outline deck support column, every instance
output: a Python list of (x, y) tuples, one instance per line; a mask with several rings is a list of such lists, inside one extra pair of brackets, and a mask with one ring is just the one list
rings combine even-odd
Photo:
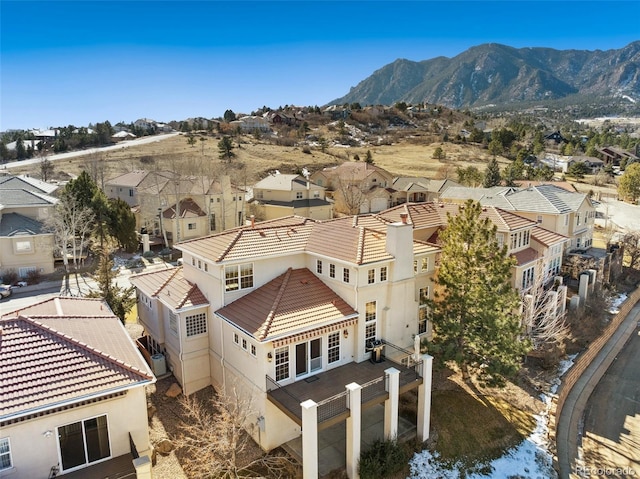
[(418, 389), (418, 407), (417, 432), (418, 440), (424, 442), (429, 438), (431, 402), (432, 382), (432, 373), (433, 357), (429, 355), (425, 354), (421, 356), (422, 362), (422, 366), (420, 374), (422, 378), (422, 383)]
[(141, 456), (132, 461), (135, 469), (136, 475), (136, 479), (152, 479), (152, 464), (151, 459), (147, 456)]
[(303, 479), (318, 479), (318, 433), (317, 412), (318, 404), (311, 400), (307, 400), (301, 403), (302, 413), (302, 445)]
[(385, 370), (386, 391), (388, 392), (389, 398), (385, 401), (384, 424), (384, 436), (386, 440), (394, 440), (397, 438), (398, 430), (398, 418), (399, 396), (399, 379), (400, 371), (397, 369), (392, 367)]
[(361, 391), (362, 387), (356, 383), (351, 383), (346, 386), (347, 392), (347, 406), (350, 410), (350, 414), (346, 421), (346, 471), (349, 479), (359, 479), (359, 464), (361, 445)]

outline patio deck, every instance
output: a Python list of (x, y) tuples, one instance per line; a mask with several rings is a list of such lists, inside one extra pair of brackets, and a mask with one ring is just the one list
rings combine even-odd
[(345, 386), (353, 382), (363, 386), (362, 395), (363, 409), (383, 402), (389, 397), (385, 389), (385, 370), (393, 367), (400, 371), (400, 394), (417, 387), (422, 383), (422, 379), (415, 371), (414, 367), (408, 368), (386, 359), (376, 364), (369, 361), (357, 363), (351, 363), (306, 378), (285, 386), (279, 386), (275, 383), (269, 384), (272, 388), (267, 394), (268, 399), (298, 424), (302, 425), (302, 413), (300, 402), (310, 399), (319, 404), (318, 411), (318, 429), (322, 430), (346, 419), (349, 414), (346, 404), (346, 391)]
[(130, 454), (126, 454), (70, 473), (60, 474), (57, 476), (66, 479), (122, 479), (127, 478), (132, 479), (136, 477), (136, 472), (133, 463), (133, 456)]

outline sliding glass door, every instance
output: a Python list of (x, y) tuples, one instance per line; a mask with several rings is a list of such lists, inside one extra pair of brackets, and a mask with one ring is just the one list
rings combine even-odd
[(66, 471), (110, 457), (109, 435), (106, 415), (97, 417), (61, 426), (57, 428), (59, 449), (62, 462), (62, 470)]

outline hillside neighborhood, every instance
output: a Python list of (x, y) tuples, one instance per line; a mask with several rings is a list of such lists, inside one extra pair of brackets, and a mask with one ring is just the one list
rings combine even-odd
[[(578, 374), (560, 379), (574, 360), (583, 375), (588, 365), (579, 357), (595, 357), (632, 313), (640, 282), (640, 206), (640, 130), (636, 125), (596, 128), (535, 123), (476, 116), (425, 103), (362, 107), (355, 102), (323, 108), (293, 107), (167, 122), (142, 119), (129, 123), (55, 128), (3, 136), (0, 184), (0, 277), (0, 478), (220, 477), (232, 471), (246, 477), (500, 477), (495, 459), (509, 456), (533, 436), (538, 441), (526, 454), (538, 458), (503, 477), (568, 477), (558, 428)], [(465, 457), (466, 449), (446, 448), (461, 432), (442, 418), (464, 417), (464, 408), (442, 398), (451, 390), (462, 391), (510, 426), (508, 434), (499, 428), (480, 457)], [(382, 470), (376, 455), (398, 457), (396, 471)], [(93, 282), (87, 294), (63, 294), (80, 280)], [(629, 299), (616, 315), (607, 312), (619, 292)], [(637, 456), (618, 466), (640, 474)], [(403, 144), (420, 152), (418, 157), (404, 158)], [(46, 285), (56, 294), (40, 297)]]

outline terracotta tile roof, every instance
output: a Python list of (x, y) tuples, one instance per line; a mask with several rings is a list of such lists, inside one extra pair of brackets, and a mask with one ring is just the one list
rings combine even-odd
[(352, 182), (361, 181), (376, 171), (391, 179), (393, 178), (390, 173), (380, 167), (364, 162), (345, 162), (340, 165), (332, 167), (327, 167), (322, 170), (322, 173), (329, 177), (333, 177), (336, 176), (343, 179), (348, 182)]
[[(447, 213), (453, 216), (457, 215), (462, 205), (446, 203), (436, 203), (429, 202), (425, 203), (407, 203), (381, 212), (378, 216), (386, 220), (394, 222), (400, 221), (400, 215), (404, 213), (408, 214), (408, 219), (415, 229), (446, 226), (448, 222)], [(505, 210), (491, 206), (483, 206), (483, 210), (480, 216), (481, 219), (488, 217), (497, 227), (501, 231), (510, 230), (515, 230), (529, 226), (536, 225), (535, 221), (530, 220)]]
[(286, 272), (259, 288), (217, 311), (216, 314), (228, 320), (260, 341), (268, 341), (280, 338), (319, 326), (341, 321), (348, 317), (356, 316), (358, 313), (318, 278), (307, 269), (293, 269), (289, 268)]
[(537, 251), (532, 248), (528, 248), (524, 250), (516, 253), (512, 255), (516, 258), (517, 263), (518, 267), (534, 261), (539, 257)]
[(180, 250), (190, 253), (215, 262), (219, 262), (252, 258), (270, 255), (304, 251), (314, 220), (296, 216), (291, 216), (271, 221), (256, 223), (254, 227), (248, 226), (237, 228), (221, 233), (178, 243), (175, 247)]
[(38, 317), (39, 316), (80, 316), (103, 317), (110, 317), (114, 315), (107, 304), (100, 299), (81, 298), (61, 296), (48, 299), (10, 312), (4, 313), (0, 319), (13, 318), (20, 316)]
[[(179, 212), (180, 218), (192, 218), (206, 216), (206, 214), (195, 201), (191, 198), (180, 199), (179, 206)], [(176, 219), (176, 203), (165, 210), (163, 212), (163, 217), (167, 219)]]
[(130, 280), (132, 284), (149, 296), (158, 298), (175, 310), (196, 306), (201, 306), (209, 304), (208, 300), (196, 284), (190, 282), (184, 278), (183, 267), (179, 267), (166, 269), (131, 276)]
[(107, 185), (112, 185), (134, 187), (138, 187), (150, 172), (142, 170), (137, 170), (120, 175), (109, 180), (104, 183)]
[(537, 226), (532, 229), (531, 236), (532, 239), (546, 246), (550, 246), (560, 244), (570, 240), (568, 237), (541, 227)]
[[(24, 316), (0, 319), (1, 332), (0, 343), (0, 420), (55, 407), (61, 404), (93, 396), (102, 395), (153, 381), (153, 376), (118, 318), (112, 315), (108, 317), (31, 318)], [(70, 333), (76, 334), (80, 337), (73, 337)]]

